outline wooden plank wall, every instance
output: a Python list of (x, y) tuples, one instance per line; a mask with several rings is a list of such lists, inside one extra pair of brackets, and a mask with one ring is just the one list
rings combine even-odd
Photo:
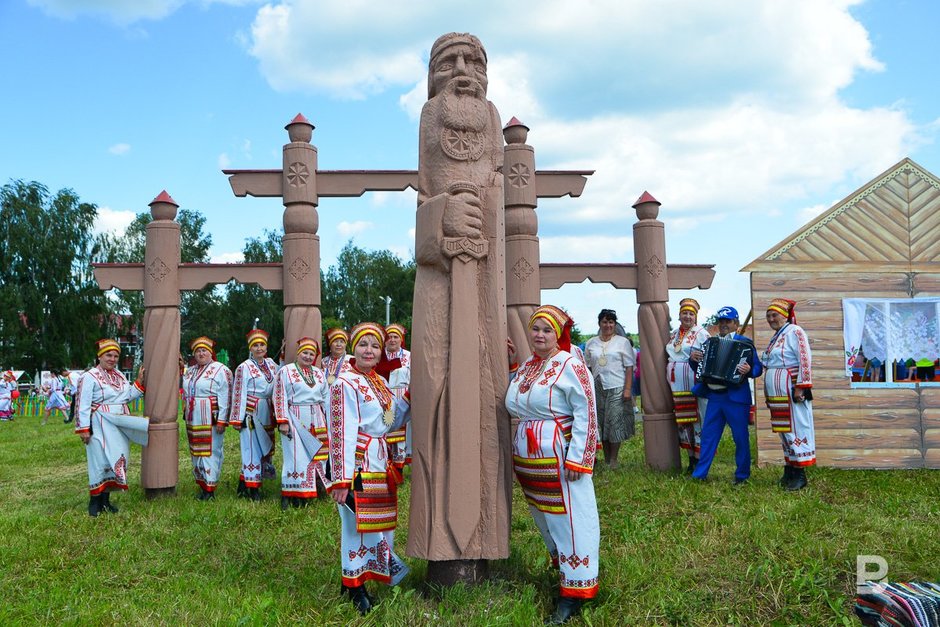
[[(818, 465), (847, 468), (940, 468), (940, 388), (852, 388), (844, 370), (842, 298), (910, 298), (911, 280), (905, 273), (802, 273), (793, 269), (783, 272), (754, 272), (751, 276), (751, 292), (755, 321), (755, 343), (761, 352), (773, 335), (764, 318), (767, 305), (773, 297), (785, 297), (796, 301), (797, 323), (807, 331), (813, 352), (814, 415)], [(779, 435), (770, 432), (769, 414), (764, 403), (763, 382), (759, 379), (756, 393), (758, 464), (783, 464)], [(940, 295), (940, 274), (914, 276), (915, 295), (923, 297)]]

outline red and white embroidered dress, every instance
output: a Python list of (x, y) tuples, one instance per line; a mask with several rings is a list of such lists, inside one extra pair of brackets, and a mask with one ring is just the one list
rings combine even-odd
[(816, 455), (812, 401), (794, 402), (792, 395), (794, 388), (810, 389), (812, 385), (812, 373), (811, 368), (812, 356), (808, 338), (804, 330), (796, 324), (786, 323), (773, 337), (760, 358), (765, 369), (764, 378), (766, 404), (770, 410), (772, 431), (779, 433), (786, 463), (791, 466), (808, 466), (816, 464)]
[(706, 409), (707, 399), (694, 396), (691, 391), (696, 381), (696, 374), (690, 362), (691, 350), (702, 350), (703, 345), (710, 335), (703, 327), (695, 325), (684, 331), (681, 327), (673, 331), (665, 347), (667, 356), (666, 377), (672, 391), (676, 421), (679, 428), (679, 440), (681, 448), (689, 450), (694, 457), (698, 456), (700, 450), (702, 422)]
[(329, 427), (330, 431), (330, 454), (333, 488), (349, 488), (353, 508), (345, 504), (338, 505), (342, 532), (341, 541), (342, 579), (345, 586), (359, 586), (371, 579), (396, 586), (410, 570), (394, 551), (394, 533), (397, 523), (397, 485), (401, 478), (388, 456), (387, 433), (407, 422), (410, 417), (408, 401), (396, 398), (381, 376), (373, 372), (366, 374), (353, 367), (342, 373), (330, 389)]
[(250, 358), (241, 363), (236, 369), (233, 376), (232, 400), (228, 424), (240, 430), (240, 448), (242, 464), (240, 479), (244, 481), (245, 486), (251, 488), (260, 487), (262, 478), (262, 461), (273, 449), (273, 423), (271, 402), (274, 381), (277, 371), (277, 366), (273, 360), (266, 357), (260, 362)]
[[(584, 363), (567, 352), (560, 351), (545, 361), (534, 354), (519, 368), (509, 386), (506, 397), (506, 406), (510, 414), (519, 420), (513, 444), (514, 469), (534, 519), (554, 562), (559, 567), (561, 596), (592, 599), (598, 592), (599, 522), (592, 477), (597, 441), (597, 417), (592, 376)], [(583, 475), (578, 481), (567, 481), (565, 470), (572, 470)]]
[(329, 388), (322, 370), (314, 366), (302, 371), (300, 364), (292, 363), (282, 367), (276, 377), (274, 385), (274, 412), (277, 425), (290, 424), (290, 436), (281, 434), (283, 461), (281, 480), (281, 493), (283, 497), (309, 499), (318, 497), (317, 476), (325, 487), (330, 486), (327, 473), (328, 443), (327, 427), (325, 414)]
[(119, 490), (128, 490), (126, 472), (131, 441), (147, 446), (149, 421), (145, 418), (131, 415), (126, 404), (141, 397), (144, 391), (136, 382), (130, 384), (121, 372), (115, 369), (107, 370), (95, 366), (84, 373), (78, 382), (76, 408), (76, 434), (91, 433), (91, 439), (85, 447), (88, 469), (90, 495)]
[(218, 433), (214, 427), (219, 424), (226, 425), (228, 421), (233, 377), (230, 369), (216, 360), (204, 366), (193, 365), (186, 369), (183, 376), (183, 391), (184, 411), (183, 416), (186, 427), (195, 482), (204, 490), (210, 492), (214, 491), (220, 478), (224, 454), (223, 448), (224, 434)]

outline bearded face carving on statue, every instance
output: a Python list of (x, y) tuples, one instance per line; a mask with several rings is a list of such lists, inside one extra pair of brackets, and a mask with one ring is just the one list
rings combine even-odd
[(484, 187), (490, 186), (494, 168), (492, 156), (487, 153), (494, 149), (492, 135), (495, 131), (495, 148), (501, 149), (498, 117), (493, 106), (486, 99), (488, 81), (486, 71), (487, 58), (484, 49), (477, 38), (468, 34), (451, 33), (438, 39), (432, 48), (429, 66), (428, 85), (429, 98), (421, 117), (428, 122), (424, 127), (426, 147), (438, 146), (450, 162), (437, 169), (422, 191), (429, 197), (446, 191), (448, 181), (453, 181), (455, 172), (461, 173), (456, 178)]

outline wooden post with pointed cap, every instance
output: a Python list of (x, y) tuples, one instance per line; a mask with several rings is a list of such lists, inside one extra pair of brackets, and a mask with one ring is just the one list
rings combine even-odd
[(636, 294), (638, 305), (638, 324), (641, 341), (640, 363), (641, 371), (647, 375), (641, 378), (641, 393), (643, 401), (644, 445), (647, 465), (659, 471), (680, 468), (677, 427), (673, 410), (671, 391), (665, 378), (666, 356), (663, 349), (669, 338), (669, 322), (668, 299), (669, 280), (666, 261), (664, 224), (657, 219), (660, 203), (647, 191), (633, 204), (638, 220), (633, 226), (634, 253), (637, 266), (636, 275)]
[(144, 336), (143, 366), (146, 370), (145, 414), (150, 420), (148, 446), (143, 448), (141, 466), (141, 482), (149, 498), (165, 493), (174, 493), (178, 480), (178, 402), (179, 376), (177, 368), (180, 340), (180, 225), (175, 221), (178, 205), (164, 189), (149, 205), (153, 219), (146, 227), (146, 235), (143, 286), (145, 311), (143, 320)]

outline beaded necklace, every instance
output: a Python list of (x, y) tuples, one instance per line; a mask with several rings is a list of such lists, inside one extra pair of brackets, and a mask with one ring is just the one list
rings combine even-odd
[(264, 376), (267, 382), (271, 382), (274, 377), (274, 373), (268, 365), (266, 358), (262, 358), (260, 362), (256, 361), (252, 356), (252, 359), (259, 368)]
[(312, 367), (298, 365), (297, 368), (302, 378), (307, 385), (312, 388), (316, 383)]
[(383, 378), (373, 370), (368, 373), (362, 373), (380, 404), (383, 410), (383, 421), (386, 426), (391, 426), (394, 421), (394, 415), (392, 409), (393, 395), (387, 386)]

